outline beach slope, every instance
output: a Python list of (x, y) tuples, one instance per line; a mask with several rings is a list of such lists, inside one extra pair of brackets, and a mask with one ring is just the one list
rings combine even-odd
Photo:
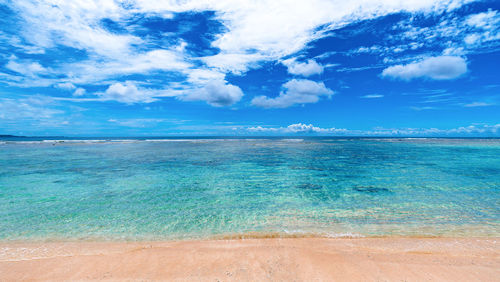
[(2, 281), (37, 280), (130, 280), (253, 281), (271, 280), (276, 281), (410, 281), (500, 281), (500, 255), (499, 238), (370, 238), (348, 239), (310, 238), (274, 238), (270, 239), (214, 240), (157, 242), (100, 242), (0, 243), (0, 276)]

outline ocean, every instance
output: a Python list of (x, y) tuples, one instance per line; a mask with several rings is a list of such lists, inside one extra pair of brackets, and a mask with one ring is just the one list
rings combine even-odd
[(301, 138), (115, 138), (87, 139), (7, 138), (0, 141), (0, 241), (99, 240), (119, 241), (270, 237), (337, 237), (422, 236), (479, 237), (500, 236), (500, 139), (380, 138), (345, 138), (307, 137)]

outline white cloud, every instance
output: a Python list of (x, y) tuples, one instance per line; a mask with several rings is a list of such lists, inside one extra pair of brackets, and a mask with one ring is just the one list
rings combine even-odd
[(204, 87), (192, 91), (188, 91), (188, 94), (180, 97), (181, 100), (192, 101), (205, 101), (210, 105), (219, 107), (224, 106), (228, 106), (232, 105), (237, 102), (243, 97), (243, 93), (240, 88), (234, 85), (226, 83), (225, 81), (215, 81), (207, 83)]
[[(154, 89), (137, 86), (137, 82), (129, 81), (122, 83), (118, 82), (110, 85), (106, 91), (98, 93), (99, 97), (98, 101), (116, 101), (128, 104), (143, 103), (150, 103), (156, 101), (161, 97), (175, 97), (180, 100), (185, 101), (204, 101), (213, 106), (220, 107), (232, 105), (242, 99), (243, 93), (240, 88), (225, 81), (221, 80), (208, 81), (203, 85), (192, 87), (181, 86), (179, 89), (173, 88)], [(89, 101), (93, 101), (96, 99), (85, 99)], [(59, 99), (76, 101), (69, 98), (70, 99)]]
[(324, 68), (323, 66), (319, 64), (314, 60), (310, 59), (306, 62), (297, 62), (295, 58), (291, 58), (293, 59), (284, 60), (282, 63), (287, 67), (290, 74), (306, 76), (307, 77), (316, 74), (320, 74), (323, 72)]
[(311, 124), (296, 123), (298, 124), (293, 124), (288, 126), (285, 131), (287, 131), (295, 133), (339, 133), (347, 131), (345, 129), (331, 128), (322, 128), (314, 126)]
[(417, 62), (415, 62), (405, 65), (397, 65), (389, 67), (383, 70), (382, 76), (401, 79), (406, 81), (416, 78), (429, 78), (437, 80), (444, 80), (457, 78), (466, 73), (467, 69), (467, 63), (464, 58), (455, 56), (439, 56), (437, 57), (430, 57)]
[(422, 42), (411, 42), (406, 44), (392, 45), (387, 46), (375, 45), (368, 47), (362, 46), (358, 48), (346, 52), (346, 56), (347, 55), (351, 56), (361, 54), (374, 54), (380, 56), (388, 56), (395, 55), (399, 57), (402, 55), (396, 53), (399, 53), (405, 52), (411, 50), (416, 50), (422, 48), (425, 44)]
[(286, 127), (266, 127), (258, 126), (245, 128), (251, 132), (260, 132), (283, 133), (322, 133), (328, 134), (337, 133), (341, 134), (349, 132), (345, 129), (333, 128), (323, 128), (315, 126), (311, 124), (299, 123), (295, 123), (297, 124), (292, 124)]
[(132, 54), (124, 54), (119, 58), (111, 60), (108, 59), (97, 62), (93, 60), (87, 60), (72, 64), (65, 65), (60, 71), (71, 74), (69, 79), (75, 83), (82, 84), (97, 83), (110, 78), (133, 74), (147, 74), (156, 71), (167, 71), (181, 73), (190, 71), (192, 64), (185, 61), (183, 54), (173, 50), (153, 50), (151, 51), (143, 52)]
[(466, 104), (465, 103), (464, 107), (481, 107), (490, 106), (494, 105), (494, 104), (483, 102), (474, 102)]
[(451, 47), (444, 49), (442, 53), (443, 55), (452, 56), (460, 56), (465, 54), (465, 52), (463, 47)]
[(482, 125), (471, 125), (448, 129), (428, 128), (375, 128), (371, 130), (360, 130), (340, 128), (330, 127), (332, 128), (324, 128), (315, 126), (311, 124), (298, 123), (296, 124), (292, 124), (286, 127), (261, 127), (263, 126), (249, 127), (245, 128), (248, 132), (255, 133), (282, 134), (299, 134), (336, 135), (359, 136), (456, 136), (479, 135), (495, 135), (500, 133), (500, 124), (490, 125), (486, 124)]
[(73, 84), (69, 82), (61, 82), (63, 83), (59, 83), (55, 85), (55, 87), (66, 90), (72, 90), (76, 89), (76, 86)]
[(53, 100), (49, 97), (41, 96), (33, 96), (35, 97), (16, 99), (0, 99), (0, 119), (10, 120), (27, 119), (33, 119), (37, 120), (42, 119), (49, 119), (58, 114), (62, 114), (64, 112), (49, 106), (53, 104)]
[(422, 23), (419, 17), (410, 16), (406, 17), (401, 21), (394, 25), (392, 29), (397, 32), (388, 34), (385, 39), (378, 44), (367, 47), (363, 46), (346, 52), (339, 52), (348, 55), (357, 55), (363, 53), (367, 53), (384, 57), (384, 62), (405, 62), (409, 57), (402, 56), (401, 52), (420, 49), (445, 49), (443, 55), (463, 56), (472, 53), (481, 53), (487, 50), (491, 51), (498, 50), (499, 46), (500, 32), (500, 14), (496, 11), (489, 10), (488, 12), (480, 13), (468, 16), (459, 15), (459, 13), (447, 13), (441, 17), (439, 22), (431, 26)]
[(209, 67), (221, 72), (226, 73), (228, 72), (240, 75), (244, 73), (253, 67), (257, 67), (258, 66), (257, 62), (265, 60), (267, 58), (263, 55), (259, 54), (233, 53), (221, 53), (211, 56), (200, 58)]
[[(365, 0), (361, 2), (357, 1), (341, 1), (313, 0), (305, 2), (300, 2), (287, 0), (265, 1), (249, 1), (219, 0), (168, 2), (162, 1), (140, 0), (135, 3), (138, 10), (145, 12), (158, 12), (169, 11), (180, 12), (196, 10), (200, 11), (205, 10), (216, 11), (217, 18), (224, 23), (227, 31), (212, 42), (213, 46), (220, 49), (222, 54), (232, 54), (238, 56), (246, 56), (250, 54), (257, 54), (265, 58), (276, 59), (295, 53), (305, 47), (307, 43), (322, 36), (325, 30), (345, 25), (356, 21), (375, 17), (398, 11), (422, 11), (427, 12), (459, 7), (464, 1), (450, 1), (446, 0), (438, 1), (427, 0), (393, 1)], [(225, 62), (225, 69), (239, 69), (240, 60), (230, 60)]]
[(464, 39), (464, 42), (469, 45), (475, 44), (479, 42), (482, 35), (475, 33), (467, 35)]
[(280, 128), (270, 127), (254, 126), (255, 127), (250, 127), (246, 128), (248, 131), (253, 132), (276, 132), (280, 130)]
[(37, 62), (35, 62), (27, 60), (21, 61), (17, 61), (17, 58), (13, 55), (5, 66), (6, 68), (19, 74), (31, 77), (35, 77), (39, 74), (47, 73), (48, 71), (47, 69)]
[(413, 106), (409, 108), (415, 111), (433, 110), (437, 109), (436, 107), (428, 106), (420, 106), (422, 107), (417, 106)]
[(271, 98), (264, 96), (257, 96), (252, 101), (252, 105), (265, 108), (286, 108), (297, 104), (314, 103), (318, 102), (320, 96), (330, 96), (334, 94), (332, 90), (326, 87), (323, 82), (319, 82), (303, 79), (293, 79), (283, 84), (284, 90), (280, 92), (279, 97)]
[(121, 126), (136, 128), (142, 128), (153, 127), (157, 125), (162, 122), (167, 121), (164, 119), (152, 119), (154, 118), (147, 119), (141, 118), (143, 119), (109, 119), (108, 122), (115, 123)]
[(73, 96), (79, 97), (77, 96), (83, 96), (85, 94), (86, 90), (83, 88), (78, 88), (73, 92)]
[(100, 93), (99, 96), (104, 100), (112, 100), (121, 102), (129, 104), (138, 103), (148, 103), (156, 101), (158, 99), (153, 98), (151, 92), (147, 90), (139, 90), (135, 84), (131, 81), (127, 81), (123, 83), (115, 83), (109, 86), (107, 90), (103, 93)]
[(70, 91), (74, 90), (72, 94), (72, 95), (76, 97), (83, 96), (86, 92), (85, 88), (77, 87), (72, 83), (68, 82), (62, 82), (64, 83), (60, 83), (53, 85), (57, 88), (59, 88), (65, 90)]
[(497, 11), (489, 10), (489, 11), (468, 16), (466, 20), (466, 23), (471, 26), (478, 28), (486, 29), (490, 29), (495, 28), (495, 27), (499, 22), (500, 24), (500, 15)]
[(465, 127), (461, 127), (449, 130), (446, 132), (453, 133), (469, 133), (467, 134), (474, 133), (498, 133), (500, 130), (500, 124), (496, 124), (496, 125), (482, 125), (475, 126), (477, 125), (472, 125)]
[(316, 132), (320, 130), (320, 128), (318, 127), (316, 127), (311, 124), (296, 123), (298, 124), (293, 124), (288, 126), (287, 129), (288, 130), (292, 132)]
[(480, 46), (480, 48), (482, 44), (500, 39), (500, 32), (493, 30), (486, 30), (486, 31), (468, 34), (465, 38), (464, 36), (464, 42), (468, 45), (470, 45), (467, 47)]
[(26, 40), (36, 46), (44, 48), (49, 48), (60, 44), (79, 49), (87, 50), (102, 56), (114, 58), (118, 58), (125, 53), (129, 53), (131, 44), (141, 44), (141, 39), (135, 36), (129, 35), (114, 34), (103, 29), (99, 22), (102, 18), (110, 18), (118, 21), (125, 13), (122, 6), (117, 2), (110, 0), (105, 0), (101, 1), (95, 0), (83, 1), (85, 0), (65, 1), (56, 0), (54, 1), (16, 1), (12, 7), (24, 19), (25, 25), (22, 30), (22, 34)]
[(188, 79), (187, 77), (188, 82), (189, 82), (196, 85), (203, 85), (208, 83), (212, 81), (219, 81), (224, 80), (225, 76), (225, 74), (216, 70), (209, 69), (205, 68), (198, 68), (190, 70), (187, 73)]
[(362, 96), (359, 98), (371, 99), (380, 98), (384, 97), (384, 95), (378, 94), (370, 94)]
[(402, 136), (456, 136), (476, 134), (497, 134), (500, 130), (500, 123), (495, 125), (475, 125), (465, 126), (454, 128), (449, 129), (427, 128), (395, 128), (391, 129), (385, 128), (377, 128), (373, 130), (367, 131), (363, 134), (366, 135), (393, 136), (397, 135)]

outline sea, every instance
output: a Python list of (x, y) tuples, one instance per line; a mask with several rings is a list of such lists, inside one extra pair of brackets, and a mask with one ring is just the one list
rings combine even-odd
[(251, 137), (131, 138), (46, 138), (0, 137), (0, 241), (138, 241), (289, 237), (388, 237), (392, 236), (429, 237), (500, 237), (500, 139), (418, 138)]

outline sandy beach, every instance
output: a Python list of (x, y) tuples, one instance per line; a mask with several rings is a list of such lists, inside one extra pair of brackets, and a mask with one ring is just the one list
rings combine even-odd
[(299, 238), (211, 240), (159, 242), (60, 242), (38, 243), (9, 242), (0, 243), (0, 281), (86, 280), (161, 280), (196, 281), (372, 281), (500, 281), (500, 251), (499, 238), (361, 238), (357, 239)]

